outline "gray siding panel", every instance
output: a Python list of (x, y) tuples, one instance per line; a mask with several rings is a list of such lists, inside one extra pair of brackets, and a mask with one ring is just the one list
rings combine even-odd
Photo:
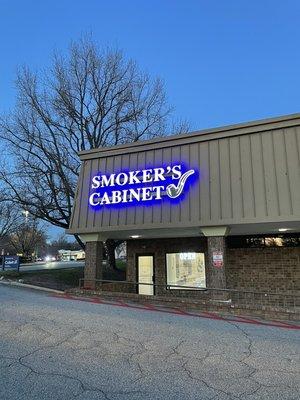
[(221, 203), (221, 210), (222, 218), (232, 218), (232, 201), (231, 184), (230, 157), (230, 153), (229, 140), (227, 139), (219, 142), (220, 162), (220, 181)]
[(210, 220), (211, 211), (210, 190), (210, 170), (209, 165), (210, 161), (209, 152), (209, 142), (203, 142), (199, 144), (199, 191), (200, 207), (200, 211), (199, 220), (208, 221)]
[(300, 142), (299, 138), (297, 141), (297, 135), (300, 136), (299, 131), (297, 132), (295, 128), (286, 132), (285, 137), (286, 150), (287, 168), (287, 174), (289, 182), (290, 191), (291, 197), (291, 204), (292, 214), (300, 215), (300, 163), (298, 143)]
[(221, 198), (220, 171), (219, 148), (219, 141), (210, 141), (209, 144), (209, 158), (210, 180), (210, 194), (211, 212), (210, 219), (215, 220), (221, 220)]
[[(135, 207), (135, 225), (142, 226), (144, 223), (144, 215), (145, 209), (147, 206), (143, 207)], [(146, 167), (146, 153), (144, 152), (140, 152), (142, 153), (138, 153), (138, 169), (145, 169)]]
[(252, 170), (251, 153), (249, 136), (240, 138), (240, 149), (241, 171), (242, 188), (243, 196), (243, 217), (248, 218), (254, 217), (255, 214), (254, 209), (253, 181), (252, 174)]
[(282, 130), (274, 131), (273, 133), (274, 163), (275, 163), (276, 174), (278, 193), (279, 215), (288, 215), (292, 212), (291, 208), (291, 195), (289, 181), (287, 174), (287, 160), (286, 149), (285, 136)]
[(73, 207), (71, 221), (70, 226), (74, 227), (76, 229), (80, 228), (79, 224), (79, 220), (80, 208), (82, 203), (81, 198), (83, 194), (82, 188), (83, 178), (83, 171), (84, 171), (83, 167), (84, 163), (83, 163), (80, 171), (76, 190), (75, 199)]
[[(118, 211), (118, 216), (117, 225), (126, 225), (127, 217), (127, 209), (126, 207), (124, 208), (119, 208)], [(128, 169), (130, 164), (130, 155), (128, 154), (124, 154), (121, 159), (122, 165), (121, 164), (121, 169)]]
[[(103, 209), (103, 215), (102, 222), (102, 226), (110, 226), (111, 208), (108, 206), (104, 206)], [(115, 167), (114, 165), (115, 161), (115, 157), (113, 156), (114, 157), (109, 157), (107, 160), (107, 166), (106, 174), (109, 174), (114, 172), (115, 171)], [(101, 172), (102, 174), (102, 171)], [(115, 210), (114, 211), (115, 213)]]
[(262, 135), (263, 166), (264, 170), (266, 190), (266, 196), (267, 216), (274, 216), (279, 215), (278, 192), (277, 181), (274, 156), (273, 139), (272, 132), (267, 132)]
[(231, 157), (230, 164), (231, 177), (232, 199), (232, 205), (234, 213), (234, 218), (242, 219), (244, 215), (243, 208), (243, 195), (242, 184), (241, 167), (241, 163), (240, 142), (239, 137), (229, 138), (230, 144), (230, 153)]
[[(191, 204), (190, 193), (187, 189), (187, 191), (185, 191), (185, 196), (183, 201), (182, 201), (178, 204), (178, 208), (180, 213), (180, 221), (190, 221), (190, 208)], [(181, 157), (180, 161), (191, 166), (190, 149), (190, 145), (185, 145), (180, 147), (180, 153)], [(171, 203), (169, 203), (171, 211), (173, 208), (173, 206), (171, 206)], [(173, 161), (176, 162), (176, 160)], [(172, 223), (172, 218), (171, 221)]]
[[(135, 224), (136, 216), (136, 207), (131, 205), (127, 208), (125, 208), (126, 210), (126, 224), (124, 225), (133, 225)], [(128, 163), (129, 170), (136, 170), (138, 167), (138, 154), (136, 153), (132, 154), (129, 154), (129, 165)]]
[(253, 189), (255, 216), (260, 218), (265, 216), (267, 211), (266, 206), (266, 202), (265, 179), (263, 161), (262, 147), (261, 134), (255, 134), (250, 137), (251, 148), (252, 160), (253, 182)]
[[(159, 203), (153, 207), (153, 223), (156, 224), (161, 224), (162, 222), (162, 214), (163, 212), (162, 207), (162, 203)], [(157, 166), (162, 163), (163, 157), (163, 151), (160, 149), (158, 149), (154, 151), (154, 166)]]
[[(103, 226), (104, 217), (103, 216), (104, 212), (104, 208), (101, 208), (94, 212), (93, 213), (95, 217), (94, 220), (94, 226), (99, 226), (99, 227)], [(100, 174), (104, 171), (107, 171), (107, 158), (103, 158), (98, 160), (98, 169), (97, 173), (101, 173)]]
[[(162, 223), (170, 223), (171, 221), (171, 208), (169, 200), (161, 203), (162, 205)], [(165, 148), (164, 150), (163, 148), (162, 159), (163, 160), (160, 160), (159, 164), (163, 164), (167, 165), (167, 164), (171, 163), (172, 159), (172, 149), (170, 148)], [(175, 208), (179, 208), (179, 205), (177, 204), (176, 203)]]
[[(201, 177), (199, 177), (199, 185), (191, 185), (189, 188), (189, 199), (190, 213), (190, 217), (191, 221), (196, 221), (200, 220), (201, 204), (202, 196), (200, 187), (201, 185)], [(190, 156), (191, 162), (190, 167), (196, 170), (196, 173), (199, 174), (201, 169), (200, 162), (200, 144), (194, 144), (190, 146)]]
[[(181, 219), (182, 212), (181, 207), (181, 205), (177, 205), (179, 206), (171, 207), (170, 208), (170, 214), (171, 212), (170, 219), (172, 221), (174, 221), (174, 223), (179, 223)], [(182, 156), (181, 147), (179, 146), (175, 146), (177, 147), (172, 148), (172, 154), (171, 158), (172, 160), (172, 164), (177, 164), (177, 163), (182, 161)]]
[(81, 198), (80, 202), (81, 208), (80, 206), (79, 221), (79, 226), (82, 227), (87, 227), (88, 219), (88, 215), (89, 209), (88, 204), (89, 186), (91, 174), (91, 170), (92, 162), (85, 162), (84, 164), (83, 177), (82, 183)]
[[(185, 142), (174, 146), (143, 150), (142, 146), (135, 152), (117, 154), (113, 152), (107, 157), (92, 158), (83, 162), (80, 174), (70, 229), (72, 231), (103, 231), (107, 228), (126, 229), (126, 227), (147, 228), (156, 227), (221, 225), (268, 221), (300, 219), (300, 126), (283, 127), (279, 129), (267, 130), (223, 137), (211, 138), (190, 143)], [(174, 165), (180, 161), (188, 167), (196, 169), (199, 176), (198, 180), (187, 186), (184, 198), (180, 203), (173, 204), (167, 198), (165, 201), (137, 206), (121, 207), (104, 206), (96, 211), (88, 206), (88, 199), (91, 188), (91, 177), (99, 172), (107, 174), (124, 171), (170, 165)]]
[[(109, 225), (112, 226), (117, 226), (118, 224), (118, 222), (120, 210), (118, 207), (107, 207), (109, 210), (110, 217), (109, 221)], [(115, 156), (114, 159), (114, 166), (113, 171), (117, 173), (120, 171), (122, 171), (123, 164), (122, 159), (123, 161), (124, 156)]]
[[(146, 203), (146, 206), (143, 211), (143, 224), (147, 224), (152, 223), (153, 219), (153, 210), (155, 208), (148, 205), (150, 204)], [(145, 164), (146, 168), (150, 168), (153, 167), (154, 163), (154, 151), (147, 151), (146, 154), (146, 162)], [(150, 184), (146, 186), (151, 186), (151, 184)]]
[[(91, 168), (89, 172), (89, 177), (90, 175), (89, 181), (91, 182), (93, 176), (97, 175), (98, 174), (99, 166), (98, 168), (99, 162), (99, 160), (95, 159), (93, 160), (91, 160), (90, 165)], [(88, 201), (87, 204), (87, 226), (94, 226), (95, 221), (96, 213), (92, 211), (91, 207), (88, 205)], [(90, 193), (91, 187), (88, 189), (89, 191), (88, 195)]]

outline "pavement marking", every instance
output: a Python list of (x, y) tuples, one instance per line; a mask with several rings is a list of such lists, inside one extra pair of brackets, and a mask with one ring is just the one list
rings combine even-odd
[(287, 326), (294, 325), (292, 322), (282, 321), (276, 320), (272, 320), (272, 322), (283, 325), (283, 326)]
[(216, 313), (211, 312), (201, 311), (201, 313), (205, 315), (209, 318), (214, 319), (225, 320), (227, 319), (223, 317)]
[(195, 317), (229, 322), (233, 322), (256, 325), (271, 327), (275, 327), (283, 329), (287, 329), (300, 330), (300, 326), (292, 322), (278, 321), (276, 320), (268, 321), (250, 318), (239, 315), (221, 315), (215, 312), (199, 311), (199, 313), (186, 311), (179, 308), (174, 308), (163, 305), (156, 306), (149, 303), (144, 303), (140, 304), (127, 302), (121, 299), (113, 300), (108, 300), (97, 297), (83, 297), (66, 294), (52, 294), (51, 297), (60, 298), (60, 299), (80, 301), (94, 304), (128, 308), (142, 311), (159, 312), (176, 315), (190, 317)]
[[(247, 317), (239, 315), (234, 316), (239, 320), (242, 320), (246, 322), (256, 324), (257, 322), (257, 320), (252, 318)], [(271, 321), (275, 323), (277, 322), (273, 321)]]

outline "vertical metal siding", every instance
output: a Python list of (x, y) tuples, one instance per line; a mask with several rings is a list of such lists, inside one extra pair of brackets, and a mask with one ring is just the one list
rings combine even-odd
[[(190, 216), (191, 198), (191, 194), (189, 190), (185, 192), (184, 199), (178, 205), (179, 213), (179, 221), (190, 221)], [(191, 160), (190, 153), (190, 145), (183, 145), (185, 146), (180, 146), (180, 160), (178, 160), (186, 164), (188, 163), (188, 167), (192, 167), (193, 161)], [(173, 208), (170, 202), (169, 201), (169, 206), (171, 210)], [(175, 164), (177, 160), (174, 159), (173, 161)], [(171, 217), (169, 222), (173, 222)], [(174, 147), (172, 150), (174, 151)]]
[(202, 195), (201, 190), (201, 184), (202, 180), (201, 177), (200, 154), (200, 143), (195, 143), (197, 144), (190, 145), (190, 158), (192, 161), (190, 167), (195, 169), (199, 175), (199, 185), (190, 185), (189, 189), (190, 215), (190, 221), (196, 221), (200, 220), (201, 210)]
[[(221, 220), (221, 197), (220, 174), (219, 145), (218, 140), (214, 140), (209, 142), (209, 159), (210, 181), (210, 192), (209, 196), (210, 206), (210, 214), (209, 219), (216, 220)], [(208, 215), (204, 217), (208, 218)]]
[(219, 162), (220, 170), (220, 175), (221, 209), (221, 218), (232, 218), (232, 194), (231, 181), (230, 176), (231, 178), (230, 163), (230, 153), (229, 140), (224, 141), (220, 140), (219, 143), (219, 154), (220, 164)]
[[(153, 223), (156, 224), (160, 224), (162, 221), (162, 214), (163, 212), (161, 203), (160, 203), (156, 205), (155, 210), (153, 208)], [(154, 164), (155, 166), (160, 164), (162, 161), (163, 157), (163, 153), (162, 149), (156, 149), (158, 150), (154, 150)]]
[(210, 162), (209, 142), (203, 142), (199, 144), (199, 193), (198, 191), (199, 198), (194, 201), (200, 202), (200, 211), (199, 220), (210, 219), (211, 212), (210, 189), (211, 184), (210, 181), (210, 170), (209, 166)]
[(266, 191), (266, 206), (267, 210), (266, 215), (271, 216), (279, 215), (278, 192), (276, 173), (275, 164), (273, 144), (273, 139), (272, 132), (266, 132), (262, 137), (263, 166), (264, 170)]
[(294, 183), (300, 182), (300, 147), (299, 149), (300, 141), (300, 131), (293, 128), (286, 132), (285, 137), (287, 168), (288, 178), (290, 190), (291, 200), (291, 204), (292, 214), (296, 215), (300, 215), (300, 186)]
[[(191, 223), (200, 225), (213, 224), (253, 222), (280, 217), (300, 216), (300, 127), (286, 128), (212, 140), (195, 143), (118, 155), (85, 161), (82, 166), (78, 183), (78, 188), (72, 217), (71, 228), (86, 229), (113, 227), (137, 226), (139, 228), (155, 226), (187, 225)], [(90, 191), (91, 177), (99, 172), (108, 174), (125, 170), (133, 170), (177, 163), (181, 162), (199, 171), (199, 180), (188, 187), (182, 203), (176, 204), (166, 201), (152, 205), (125, 207), (121, 208), (105, 206), (96, 211), (88, 206), (88, 198)]]
[(254, 205), (255, 217), (261, 218), (265, 216), (267, 211), (266, 206), (265, 176), (264, 171), (263, 161), (262, 146), (261, 137), (260, 133), (255, 135), (251, 135), (250, 139), (252, 159), (253, 183), (253, 193)]
[[(171, 221), (171, 209), (169, 200), (164, 202), (161, 202), (161, 217), (162, 224), (169, 224)], [(164, 148), (162, 152), (162, 159), (160, 160), (159, 165), (166, 164), (164, 165), (171, 163), (172, 159), (172, 148)], [(175, 203), (174, 207), (179, 207), (179, 205)], [(156, 206), (154, 212), (157, 212)], [(144, 207), (140, 207), (141, 209)]]
[(235, 218), (242, 219), (244, 214), (243, 209), (243, 193), (242, 186), (241, 165), (240, 142), (240, 137), (229, 138), (230, 153), (231, 157), (230, 161), (231, 181), (231, 200), (232, 204), (231, 205), (233, 209), (234, 214), (233, 214)]

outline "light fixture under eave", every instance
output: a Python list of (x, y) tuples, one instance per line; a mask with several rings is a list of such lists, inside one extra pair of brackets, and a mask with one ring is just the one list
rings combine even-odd
[(130, 237), (130, 238), (135, 239), (142, 237), (139, 235), (133, 235), (131, 236)]
[(279, 228), (278, 231), (281, 232), (285, 232), (291, 229), (287, 228)]

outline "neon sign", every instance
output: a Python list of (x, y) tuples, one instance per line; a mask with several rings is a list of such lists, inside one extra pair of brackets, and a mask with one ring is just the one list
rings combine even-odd
[(195, 173), (194, 169), (185, 170), (181, 164), (176, 165), (124, 172), (114, 173), (108, 175), (104, 174), (100, 174), (93, 176), (91, 186), (92, 192), (89, 197), (89, 204), (94, 207), (117, 204), (121, 204), (152, 201), (161, 201), (165, 195), (171, 199), (177, 199), (184, 192), (184, 188), (189, 177)]

